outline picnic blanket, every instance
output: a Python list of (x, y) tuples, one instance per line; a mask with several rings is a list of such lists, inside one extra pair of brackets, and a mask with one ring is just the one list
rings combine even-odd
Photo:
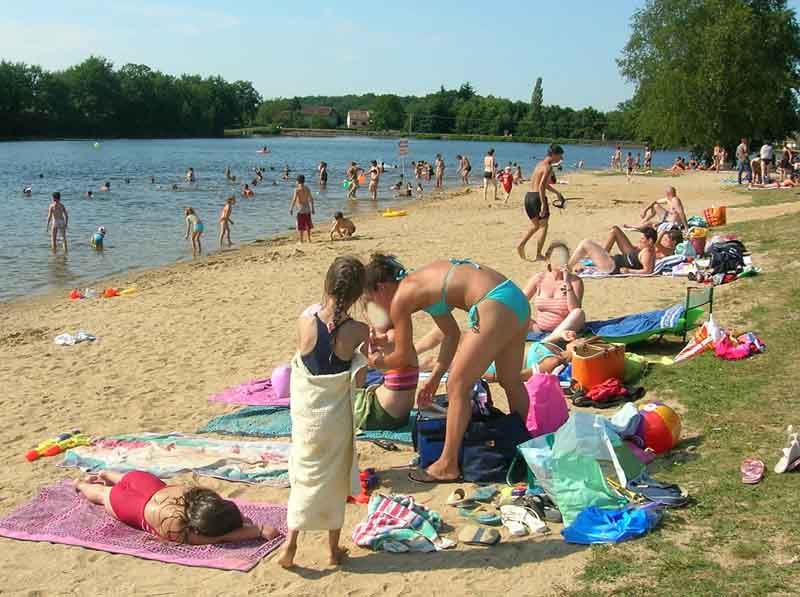
[(145, 532), (128, 526), (110, 516), (102, 506), (93, 504), (75, 492), (69, 480), (54, 485), (43, 487), (32, 501), (18, 508), (0, 521), (0, 536), (22, 540), (39, 541), (78, 546), (112, 553), (132, 555), (140, 558), (190, 566), (243, 571), (248, 571), (257, 565), (261, 559), (279, 547), (285, 539), (286, 527), (286, 508), (272, 504), (243, 502), (235, 500), (244, 515), (258, 525), (268, 525), (279, 529), (283, 534), (270, 541), (261, 540), (200, 546), (190, 546), (162, 540)]
[(154, 433), (142, 433), (113, 436), (96, 440), (92, 445), (75, 448), (66, 452), (64, 460), (60, 466), (81, 468), (86, 471), (95, 471), (105, 469), (118, 471), (145, 470), (163, 479), (187, 472), (233, 481), (282, 487), (288, 487), (288, 461), (291, 444), (284, 442), (231, 441), (189, 436), (177, 433), (162, 434)]
[[(246, 436), (267, 437), (284, 437), (291, 436), (292, 427), (290, 409), (285, 407), (258, 407), (254, 406), (243, 408), (228, 414), (211, 419), (208, 423), (198, 430), (198, 433), (216, 433)], [(406, 444), (412, 444), (410, 421), (414, 419), (415, 414), (413, 410), (409, 418), (409, 424), (396, 430), (386, 431), (381, 430), (360, 432), (356, 435), (356, 439), (366, 441), (383, 440)]]
[(603, 278), (612, 277), (616, 278), (629, 277), (653, 277), (663, 275), (669, 275), (674, 267), (686, 261), (686, 257), (682, 255), (670, 255), (656, 260), (653, 273), (628, 273), (624, 274), (620, 273), (614, 274), (599, 271), (595, 266), (589, 266), (576, 274), (582, 278)]
[[(281, 406), (288, 407), (290, 403), (290, 397), (283, 398), (278, 396), (273, 387), (271, 378), (252, 380), (239, 386), (227, 389), (218, 394), (210, 396), (208, 400), (232, 404), (255, 406)], [(367, 375), (366, 386), (383, 383), (383, 375), (379, 370), (369, 369)]]

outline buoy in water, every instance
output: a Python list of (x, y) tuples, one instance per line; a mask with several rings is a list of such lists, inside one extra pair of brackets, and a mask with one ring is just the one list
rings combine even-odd
[(98, 142), (94, 142), (93, 146), (95, 149), (99, 149), (100, 147), (100, 143)]

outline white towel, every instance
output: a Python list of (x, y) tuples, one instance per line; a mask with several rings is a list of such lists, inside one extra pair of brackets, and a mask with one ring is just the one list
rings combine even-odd
[(298, 352), (292, 360), (290, 382), (292, 434), (292, 449), (289, 460), (289, 477), (291, 485), (287, 521), (289, 528), (295, 530), (333, 530), (343, 528), (346, 497), (360, 493), (359, 473), (355, 443), (353, 408), (356, 373), (367, 364), (364, 357), (358, 349), (352, 361), (350, 370), (339, 374), (314, 376), (307, 370)]

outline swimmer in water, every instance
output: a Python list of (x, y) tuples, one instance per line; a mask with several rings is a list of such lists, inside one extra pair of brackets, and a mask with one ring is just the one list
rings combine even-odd
[(130, 178), (125, 178), (125, 184), (130, 184)]
[(220, 229), (219, 238), (219, 246), (222, 247), (223, 242), (227, 236), (227, 245), (228, 247), (232, 246), (230, 235), (230, 226), (234, 223), (231, 217), (232, 209), (236, 202), (235, 196), (229, 196), (226, 200), (225, 206), (223, 208), (219, 220)]
[(91, 190), (87, 190), (85, 197), (87, 199), (92, 199), (93, 197), (93, 191)]
[(179, 189), (178, 184), (174, 183), (173, 182), (171, 189), (173, 191), (178, 191)]
[(243, 198), (253, 198), (254, 194), (253, 190), (250, 188), (248, 184), (244, 184), (241, 194)]
[(186, 174), (186, 181), (190, 183), (192, 183), (196, 181), (196, 177), (194, 171), (192, 167), (189, 167), (189, 168)]
[(23, 196), (27, 198), (33, 197), (32, 196), (32, 188), (30, 187), (25, 187), (23, 190)]
[(69, 218), (67, 210), (61, 202), (61, 196), (59, 191), (52, 194), (52, 201), (48, 209), (47, 226), (49, 228), (52, 222), (51, 233), (51, 248), (54, 253), (56, 250), (56, 245), (59, 232), (60, 232), (62, 239), (65, 254), (68, 250), (66, 232), (68, 226)]
[(155, 177), (152, 177), (151, 175), (150, 182), (151, 184), (155, 184), (156, 182)]
[(202, 253), (201, 238), (200, 238), (204, 230), (204, 226), (202, 222), (191, 207), (186, 207), (185, 210), (186, 230), (185, 239), (189, 239), (191, 234), (191, 237), (193, 255), (198, 255)]
[(356, 228), (353, 222), (349, 219), (344, 217), (342, 211), (337, 211), (334, 215), (334, 220), (333, 225), (330, 231), (330, 240), (334, 240), (334, 234), (336, 234), (338, 238), (342, 239), (351, 237), (355, 233)]
[(93, 235), (90, 241), (91, 246), (97, 250), (102, 251), (104, 247), (104, 240), (106, 233), (106, 229), (101, 225)]
[(111, 189), (111, 184), (108, 180), (98, 189), (102, 192), (109, 192)]

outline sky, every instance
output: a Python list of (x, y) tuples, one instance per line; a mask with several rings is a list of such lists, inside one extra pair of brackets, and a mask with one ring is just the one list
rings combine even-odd
[[(645, 0), (574, 0), (569, 3), (509, 0), (499, 3), (471, 0), (427, 2), (412, 0), (389, 2), (242, 0), (227, 3), (204, 0), (149, 1), (117, 0), (18, 1), (0, 0), (0, 59), (30, 63), (55, 71), (76, 64), (92, 54), (107, 57), (119, 67), (131, 61), (171, 74), (221, 75), (228, 80), (249, 80), (265, 98), (374, 92), (421, 96), (441, 87), (456, 88), (468, 80), (480, 94), (529, 101), (534, 80), (543, 77), (544, 103), (581, 108), (590, 105), (607, 111), (631, 96), (634, 88), (621, 77), (615, 62), (628, 38), (630, 17)], [(800, 0), (789, 2), (797, 10)]]

